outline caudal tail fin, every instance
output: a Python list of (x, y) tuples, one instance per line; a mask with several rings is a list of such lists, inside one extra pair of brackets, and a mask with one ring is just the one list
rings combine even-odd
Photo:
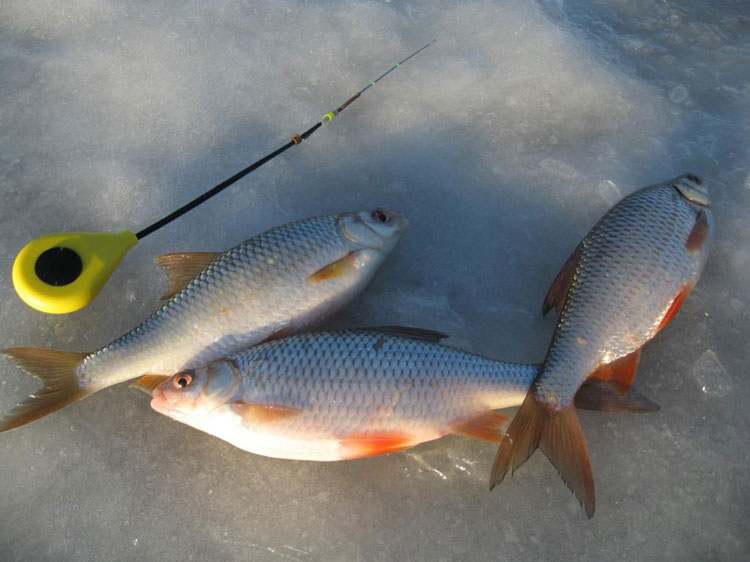
[(96, 390), (80, 387), (76, 375), (77, 368), (88, 354), (82, 353), (64, 352), (41, 348), (29, 347), (17, 347), (0, 351), (4, 355), (10, 358), (14, 363), (28, 374), (40, 380), (44, 385), (41, 391), (32, 395), (24, 402), (20, 404), (7, 416), (0, 421), (0, 432), (8, 431), (34, 421), (87, 396)]
[(490, 478), (490, 489), (501, 483), (509, 470), (512, 474), (518, 468), (540, 447), (584, 508), (588, 517), (592, 519), (595, 509), (595, 495), (594, 482), (590, 459), (585, 439), (573, 405), (559, 412), (551, 411), (535, 400), (534, 393), (530, 391), (508, 429), (497, 453)]

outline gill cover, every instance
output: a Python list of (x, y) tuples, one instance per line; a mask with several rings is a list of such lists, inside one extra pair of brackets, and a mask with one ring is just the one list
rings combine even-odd
[(408, 226), (408, 222), (401, 213), (388, 211), (380, 209), (369, 212), (367, 211), (342, 215), (339, 221), (339, 227), (344, 237), (357, 246), (376, 250), (387, 253), (391, 250)]
[(235, 394), (240, 387), (241, 379), (238, 369), (229, 361), (216, 361), (196, 369), (183, 371), (174, 375), (157, 387), (153, 393), (152, 406), (158, 410), (164, 409), (185, 412), (208, 412), (229, 401)]

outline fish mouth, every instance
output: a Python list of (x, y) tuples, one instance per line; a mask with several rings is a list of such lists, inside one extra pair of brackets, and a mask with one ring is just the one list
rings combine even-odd
[(707, 187), (704, 180), (696, 174), (692, 173), (687, 173), (677, 177), (670, 181), (671, 187), (678, 191), (681, 196), (689, 202), (702, 207), (710, 209), (711, 205)]
[(150, 405), (153, 409), (161, 413), (165, 413), (169, 411), (168, 405), (168, 401), (164, 392), (160, 387), (156, 387), (156, 388), (152, 390), (152, 399)]

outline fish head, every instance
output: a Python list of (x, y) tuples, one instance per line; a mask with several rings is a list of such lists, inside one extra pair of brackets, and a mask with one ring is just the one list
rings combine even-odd
[(241, 379), (239, 372), (235, 366), (229, 361), (217, 361), (201, 367), (182, 371), (172, 376), (155, 388), (152, 394), (151, 408), (159, 412), (174, 417), (182, 415), (205, 415), (230, 401), (240, 387)]
[(408, 221), (400, 212), (381, 209), (344, 214), (340, 217), (339, 226), (341, 232), (345, 239), (357, 249), (372, 249), (386, 254), (390, 252), (408, 227)]
[(711, 208), (708, 186), (704, 179), (697, 175), (692, 173), (686, 173), (666, 182), (677, 190), (684, 199), (695, 205), (706, 208)]

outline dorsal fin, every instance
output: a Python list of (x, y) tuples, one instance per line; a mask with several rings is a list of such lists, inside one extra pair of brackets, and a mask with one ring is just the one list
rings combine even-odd
[(577, 265), (582, 249), (582, 244), (580, 244), (569, 257), (554, 280), (544, 300), (542, 315), (546, 315), (554, 306), (557, 310), (558, 314), (562, 311), (563, 306), (573, 280)]
[(622, 394), (627, 393), (635, 378), (640, 358), (642, 348), (639, 349), (610, 363), (600, 365), (588, 378), (615, 383)]
[(390, 335), (403, 337), (418, 340), (437, 343), (450, 336), (442, 332), (432, 330), (413, 327), (394, 325), (389, 326), (385, 326), (365, 328), (366, 331), (375, 331)]
[(285, 338), (290, 336), (294, 334), (296, 330), (291, 326), (287, 325), (277, 329), (259, 343), (267, 343), (276, 340)]
[(168, 288), (162, 299), (169, 299), (180, 291), (222, 253), (218, 252), (182, 252), (162, 255), (154, 259), (155, 263), (161, 267), (168, 277)]

